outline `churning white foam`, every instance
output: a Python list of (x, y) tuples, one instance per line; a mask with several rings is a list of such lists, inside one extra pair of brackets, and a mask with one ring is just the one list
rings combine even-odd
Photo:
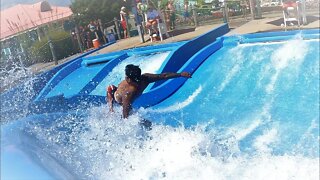
[[(121, 119), (121, 107), (115, 107), (115, 112), (109, 115), (107, 106), (91, 108), (89, 115), (85, 120), (80, 120), (71, 116), (47, 128), (34, 126), (31, 127), (40, 140), (48, 142), (48, 151), (52, 156), (57, 157), (62, 161), (69, 165), (70, 169), (84, 179), (106, 179), (115, 180), (126, 179), (130, 180), (143, 179), (186, 179), (195, 180), (220, 179), (224, 180), (243, 179), (280, 179), (284, 180), (299, 179), (315, 180), (319, 178), (319, 156), (304, 156), (303, 152), (308, 151), (309, 146), (299, 147), (295, 153), (281, 154), (273, 154), (271, 149), (276, 148), (279, 137), (277, 126), (269, 128), (263, 128), (263, 133), (257, 136), (253, 140), (250, 152), (242, 151), (240, 147), (241, 141), (254, 130), (268, 121), (268, 108), (256, 117), (257, 121), (247, 125), (243, 124), (236, 129), (220, 131), (219, 127), (207, 128), (211, 124), (198, 126), (191, 128), (166, 126), (162, 124), (153, 124), (152, 129), (148, 131), (141, 128), (139, 122), (142, 118), (138, 111), (126, 120)], [(313, 131), (319, 125), (315, 122), (310, 125), (309, 131)], [(72, 132), (61, 130), (71, 128)], [(319, 147), (312, 146), (311, 151)], [(306, 134), (304, 141), (309, 140)], [(67, 140), (67, 144), (63, 143)]]
[(95, 179), (109, 179), (113, 180), (127, 179), (131, 180), (140, 179), (188, 179), (192, 180), (197, 179), (203, 180), (210, 179), (266, 179), (318, 179), (319, 165), (319, 158), (306, 157), (299, 155), (272, 155), (269, 148), (272, 148), (272, 144), (277, 138), (277, 129), (266, 130), (261, 136), (256, 138), (253, 149), (255, 147), (258, 153), (250, 154), (239, 151), (238, 142), (239, 141), (228, 135), (225, 137), (214, 130), (208, 131), (203, 127), (199, 127), (188, 129), (181, 127), (175, 128), (159, 124), (154, 124), (151, 131), (142, 131), (139, 127), (138, 122), (140, 119), (139, 114), (135, 114), (125, 121), (118, 119), (121, 116), (117, 113), (110, 116), (101, 115), (98, 109), (92, 111), (92, 115), (87, 123), (88, 130), (78, 135), (80, 150), (78, 153), (85, 155), (88, 171), (89, 172), (85, 172)]
[(257, 137), (255, 141), (253, 146), (257, 149), (257, 151), (261, 152), (270, 153), (272, 152), (271, 144), (276, 142), (279, 139), (277, 135), (278, 135), (277, 129), (276, 128), (272, 128), (271, 130), (268, 129), (264, 131), (262, 135)]
[(270, 94), (274, 91), (275, 84), (282, 70), (290, 66), (295, 67), (293, 68), (298, 69), (305, 58), (305, 57), (308, 52), (308, 43), (301, 39), (299, 35), (294, 40), (288, 41), (283, 44), (283, 45), (272, 54), (271, 59), (272, 67), (274, 68), (275, 72), (271, 77), (269, 84), (266, 87), (266, 92)]

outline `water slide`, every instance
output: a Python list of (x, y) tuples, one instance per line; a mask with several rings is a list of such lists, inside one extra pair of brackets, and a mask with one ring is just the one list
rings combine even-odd
[[(81, 112), (71, 110), (67, 114), (58, 112), (31, 116), (21, 120), (3, 132), (7, 135), (26, 121), (29, 125), (22, 134), (22, 142), (34, 142), (23, 146), (31, 150), (32, 159), (38, 159), (40, 164), (46, 163), (46, 169), (50, 169), (46, 175), (43, 170), (44, 166), (32, 166), (35, 174), (50, 179), (51, 175), (66, 178), (103, 179), (107, 177), (133, 179), (133, 177), (160, 179), (165, 177), (170, 178), (179, 177), (229, 179), (255, 178), (262, 174), (278, 177), (293, 173), (297, 177), (311, 179), (317, 177), (318, 158), (317, 135), (319, 128), (319, 105), (317, 101), (319, 86), (319, 47), (319, 33), (311, 30), (272, 34), (268, 33), (218, 38), (204, 46), (178, 66), (171, 65), (178, 71), (193, 71), (193, 78), (188, 80), (181, 78), (155, 84), (135, 102), (134, 107), (139, 108), (137, 115), (133, 115), (128, 122), (113, 121), (117, 114), (105, 117), (105, 108), (93, 108), (85, 112), (90, 117), (83, 117)], [(154, 123), (153, 129), (145, 134), (150, 140), (144, 140), (136, 126), (137, 116), (149, 119)], [(164, 60), (162, 67), (154, 68), (156, 72), (166, 71), (170, 62), (178, 62)], [(88, 96), (100, 96), (102, 89), (96, 86)], [(13, 151), (7, 148), (5, 159), (9, 161)], [(19, 150), (12, 148), (17, 152), (20, 158), (28, 160)], [(170, 52), (168, 57), (174, 57), (174, 52)], [(113, 73), (121, 72), (115, 68)], [(304, 170), (297, 173), (296, 168)], [(62, 102), (66, 96), (62, 95)], [(47, 146), (43, 148), (43, 141)], [(266, 173), (254, 173), (263, 171)], [(80, 93), (82, 88), (78, 88)]]
[[(39, 114), (53, 112), (65, 112), (79, 108), (79, 104), (83, 109), (93, 104), (98, 105), (105, 103), (105, 87), (109, 84), (118, 84), (123, 77), (123, 70), (125, 65), (130, 63), (140, 65), (145, 72), (153, 73), (170, 72), (176, 72), (186, 63), (190, 64), (188, 72), (194, 72), (199, 65), (207, 58), (202, 55), (202, 57), (198, 56), (197, 60), (192, 60), (191, 57), (199, 52), (205, 47), (216, 40), (216, 38), (223, 35), (229, 31), (229, 25), (225, 24), (209, 32), (192, 40), (154, 46), (126, 50), (94, 56), (84, 57), (67, 65), (56, 73), (45, 86), (33, 102), (29, 106), (29, 112)], [(142, 96), (143, 104), (142, 101), (138, 101), (140, 107), (144, 107), (149, 106), (152, 101), (153, 104), (163, 100), (168, 97), (182, 85), (185, 80), (181, 79), (178, 82), (174, 81), (175, 86), (167, 86), (167, 91), (162, 93), (151, 98)], [(206, 50), (206, 54), (212, 53), (221, 47), (214, 44), (213, 50)], [(150, 85), (147, 89), (147, 91), (159, 86), (163, 83), (161, 82)]]
[(34, 101), (39, 94), (51, 79), (62, 69), (71, 64), (77, 61), (81, 61), (83, 57), (85, 57), (97, 51), (114, 43), (113, 41), (112, 43), (108, 43), (104, 45), (99, 48), (89, 51), (65, 63), (59, 65), (49, 70), (42, 73), (25, 78), (21, 84), (10, 90), (5, 91), (0, 94), (1, 104), (1, 122), (11, 121), (13, 119), (18, 119), (25, 116), (30, 113), (28, 107), (31, 102)]

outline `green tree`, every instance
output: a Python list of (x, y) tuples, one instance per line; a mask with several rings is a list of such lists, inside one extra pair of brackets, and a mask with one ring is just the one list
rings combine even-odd
[(113, 20), (114, 17), (120, 18), (119, 17), (120, 8), (123, 6), (127, 7), (129, 11), (131, 6), (132, 1), (130, 0), (125, 1), (121, 0), (74, 0), (71, 5), (70, 7), (74, 14), (76, 23), (82, 25), (87, 25), (91, 20), (100, 19), (104, 22), (108, 22)]
[(205, 0), (196, 0), (198, 6), (200, 6), (204, 4), (205, 4)]

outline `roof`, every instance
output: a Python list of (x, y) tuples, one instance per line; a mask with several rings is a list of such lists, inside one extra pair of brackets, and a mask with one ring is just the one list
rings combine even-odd
[(35, 28), (39, 26), (47, 23), (56, 21), (60, 19), (67, 18), (73, 14), (69, 7), (65, 7), (51, 6), (47, 1), (43, 1), (35, 4), (19, 4), (7, 9), (1, 10), (1, 30), (0, 39), (3, 39), (24, 31)]

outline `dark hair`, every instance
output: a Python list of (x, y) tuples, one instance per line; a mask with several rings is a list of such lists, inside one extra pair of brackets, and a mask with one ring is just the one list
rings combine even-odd
[(132, 80), (136, 82), (139, 82), (141, 77), (141, 68), (140, 70), (139, 66), (136, 66), (132, 64), (130, 64), (126, 66), (125, 69), (125, 75)]

